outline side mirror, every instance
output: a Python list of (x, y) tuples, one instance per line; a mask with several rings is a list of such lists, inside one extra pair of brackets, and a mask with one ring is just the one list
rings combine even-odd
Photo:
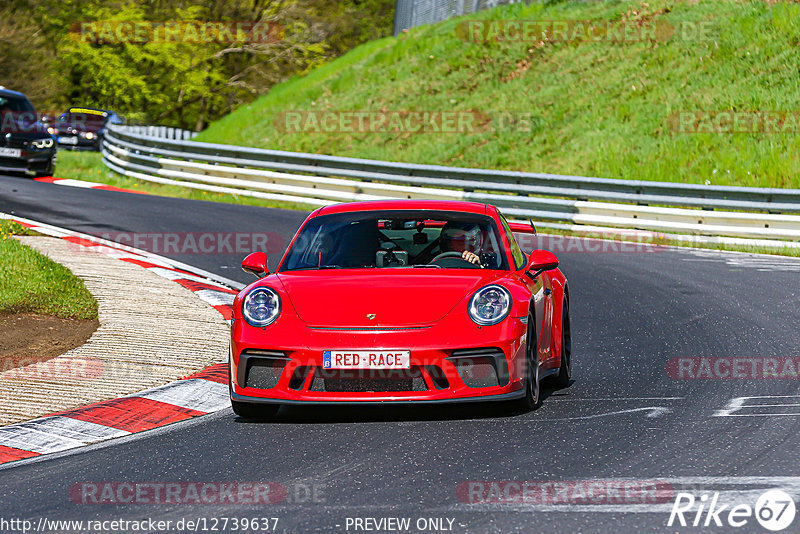
[(545, 250), (538, 249), (531, 252), (526, 266), (525, 267), (525, 273), (529, 278), (534, 279), (543, 272), (557, 268), (559, 264), (557, 257), (552, 253)]
[(267, 275), (269, 271), (267, 265), (267, 255), (263, 252), (253, 252), (246, 257), (242, 262), (242, 268), (245, 272), (249, 272), (259, 278)]

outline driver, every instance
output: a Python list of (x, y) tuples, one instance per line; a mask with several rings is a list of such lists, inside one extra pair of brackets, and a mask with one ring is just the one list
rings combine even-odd
[(443, 227), (440, 236), (440, 248), (442, 252), (462, 252), (462, 259), (482, 267), (479, 255), (482, 245), (483, 236), (479, 224), (467, 222), (449, 221)]

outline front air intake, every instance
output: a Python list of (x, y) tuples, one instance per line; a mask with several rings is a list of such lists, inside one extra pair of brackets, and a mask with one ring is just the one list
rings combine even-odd
[(469, 387), (477, 388), (503, 386), (509, 382), (507, 359), (501, 349), (494, 347), (485, 348), (465, 349), (453, 351), (451, 356), (447, 358), (456, 368), (463, 382)]
[(237, 382), (240, 387), (247, 387), (261, 389), (269, 389), (276, 386), (285, 366), (290, 360), (283, 352), (249, 349), (242, 351), (239, 360)]

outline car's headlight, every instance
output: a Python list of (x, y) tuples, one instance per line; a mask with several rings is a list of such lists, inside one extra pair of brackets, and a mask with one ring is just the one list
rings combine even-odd
[(52, 138), (47, 138), (43, 139), (39, 139), (32, 141), (34, 147), (39, 149), (46, 148), (50, 148), (53, 146), (54, 142)]
[(248, 324), (257, 327), (262, 327), (271, 324), (278, 317), (281, 307), (281, 302), (280, 297), (277, 292), (270, 288), (266, 287), (257, 287), (249, 292), (242, 301), (242, 309), (243, 315)]
[(469, 314), (471, 319), (479, 325), (494, 325), (506, 318), (510, 311), (512, 302), (512, 298), (510, 292), (505, 288), (499, 285), (488, 285), (478, 290), (472, 297), (469, 304)]
[(95, 138), (95, 134), (92, 132), (81, 132), (80, 135), (86, 139), (89, 140), (91, 140)]

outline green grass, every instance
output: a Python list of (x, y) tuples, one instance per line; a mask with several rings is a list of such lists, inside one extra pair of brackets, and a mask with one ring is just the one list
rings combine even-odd
[(56, 168), (54, 174), (57, 178), (67, 178), (101, 183), (120, 188), (163, 196), (199, 200), (223, 202), (245, 205), (250, 205), (307, 211), (313, 210), (316, 206), (287, 202), (280, 202), (241, 195), (214, 193), (179, 186), (160, 184), (132, 178), (114, 173), (102, 164), (102, 156), (96, 152), (60, 150), (58, 154)]
[[(302, 78), (293, 79), (272, 89), (269, 94), (212, 124), (197, 140), (267, 148), (423, 163), (661, 181), (800, 188), (800, 137), (796, 134), (675, 134), (669, 118), (679, 111), (796, 111), (800, 92), (800, 6), (796, 4), (730, 0), (703, 2), (652, 0), (646, 4), (630, 1), (517, 4), (469, 15), (470, 19), (559, 20), (638, 19), (675, 26), (688, 22), (709, 22), (711, 30), (706, 39), (675, 38), (654, 42), (553, 42), (538, 44), (518, 42), (469, 43), (456, 34), (460, 18), (417, 28), (402, 36), (370, 42)], [(531, 122), (503, 127), (498, 131), (463, 133), (353, 133), (281, 132), (273, 122), (286, 110), (376, 111), (384, 109), (529, 114)]]
[(5, 220), (0, 220), (0, 314), (31, 313), (74, 319), (98, 319), (97, 303), (85, 286), (82, 280), (75, 276), (70, 270), (19, 242), (13, 235), (34, 235), (31, 231), (15, 223)]

